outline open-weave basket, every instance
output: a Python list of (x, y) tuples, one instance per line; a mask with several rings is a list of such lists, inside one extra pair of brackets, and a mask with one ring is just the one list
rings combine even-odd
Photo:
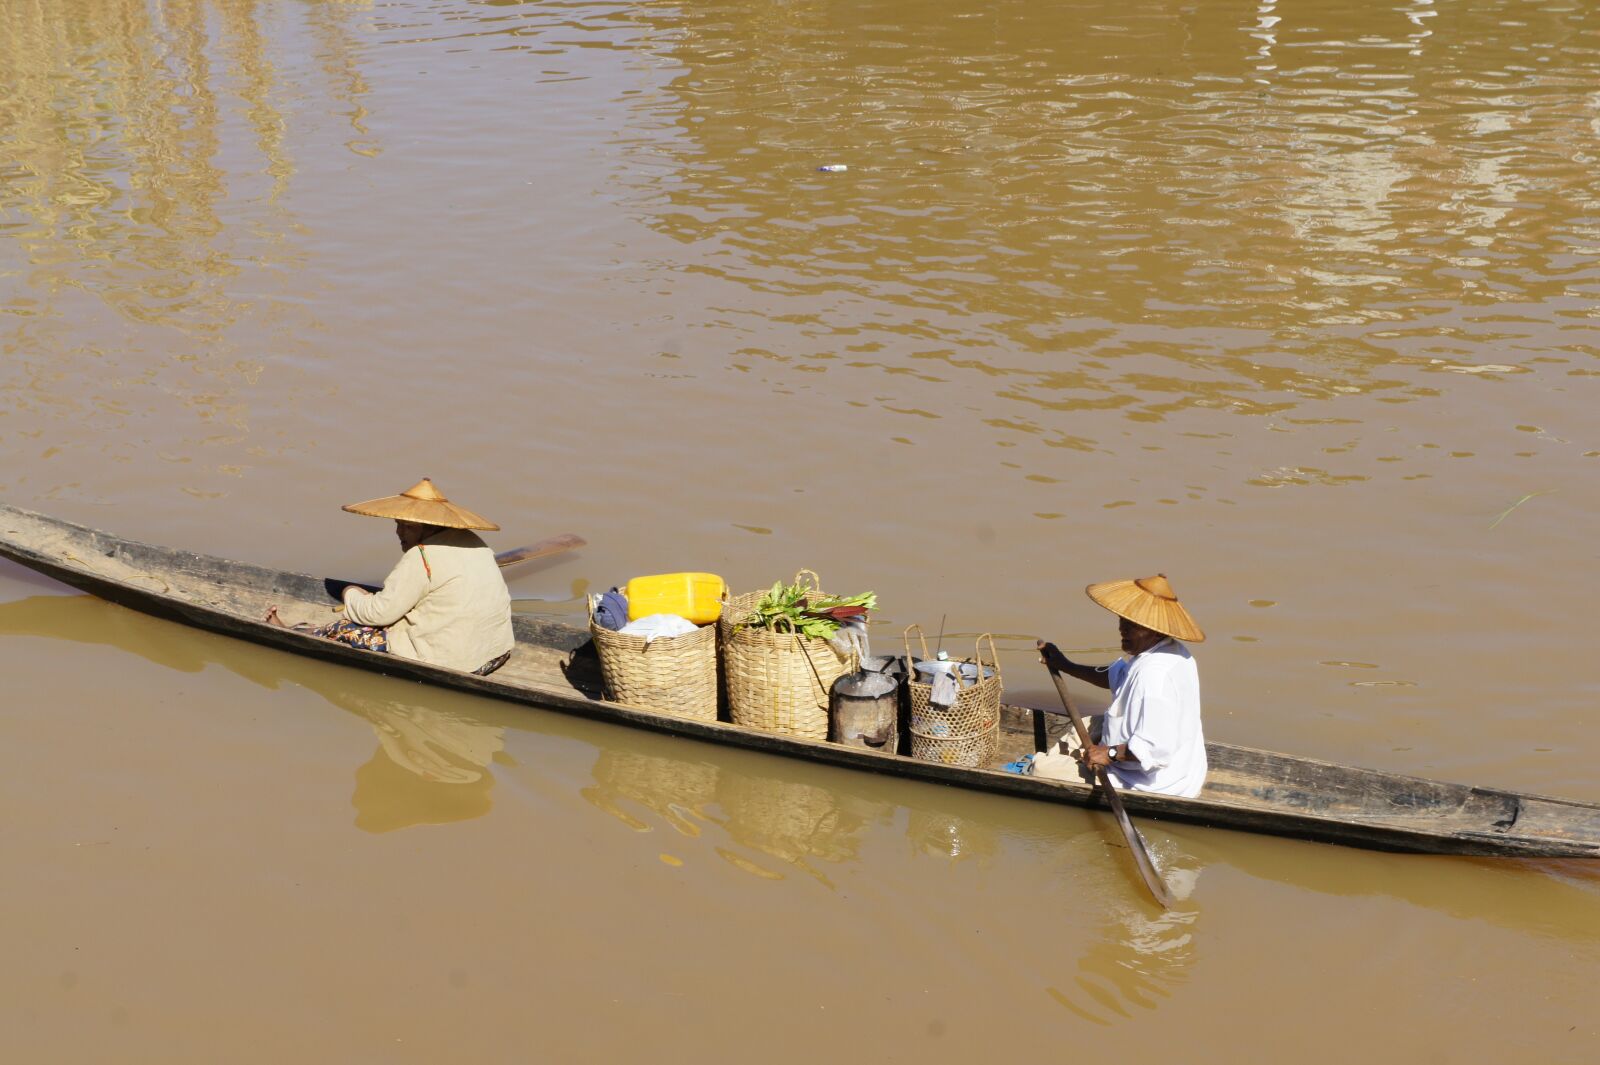
[[(918, 760), (963, 767), (987, 768), (994, 762), (998, 748), (1000, 709), (1003, 690), (1000, 669), (992, 635), (984, 633), (975, 643), (975, 656), (969, 660), (976, 668), (977, 679), (969, 685), (957, 674), (960, 689), (954, 704), (947, 708), (935, 707), (931, 701), (932, 684), (916, 681), (915, 662), (910, 650), (909, 635), (912, 629), (917, 629), (922, 643), (922, 660), (928, 660), (925, 638), (919, 625), (912, 625), (906, 631), (907, 659), (911, 673), (906, 683), (909, 700), (911, 753)], [(991, 654), (986, 662), (982, 655), (981, 648), (986, 640)]]
[[(735, 724), (822, 741), (827, 740), (829, 728), (829, 695), (833, 682), (842, 674), (855, 668), (854, 656), (841, 656), (828, 642), (797, 633), (772, 631), (747, 624), (766, 591), (756, 591), (735, 596), (726, 601), (718, 624), (722, 645), (722, 659), (730, 717)], [(824, 596), (815, 573), (803, 569), (796, 577), (796, 583), (809, 582), (815, 596)]]
[(644, 637), (611, 630), (595, 623), (591, 598), (589, 627), (599, 659), (606, 687), (612, 700), (650, 710), (700, 720), (715, 721), (718, 707), (717, 644), (715, 626), (706, 625), (679, 636), (655, 638), (647, 642)]

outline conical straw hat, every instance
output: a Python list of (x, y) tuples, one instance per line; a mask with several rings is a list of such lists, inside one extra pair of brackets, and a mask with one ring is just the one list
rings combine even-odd
[(460, 529), (499, 530), (499, 526), (472, 512), (452, 503), (436, 489), (430, 479), (425, 478), (401, 494), (342, 506), (343, 510), (357, 514)]
[(1086, 592), (1093, 601), (1116, 614), (1154, 631), (1189, 642), (1202, 642), (1205, 638), (1203, 631), (1179, 602), (1164, 574), (1158, 574), (1152, 577), (1098, 583), (1087, 586)]

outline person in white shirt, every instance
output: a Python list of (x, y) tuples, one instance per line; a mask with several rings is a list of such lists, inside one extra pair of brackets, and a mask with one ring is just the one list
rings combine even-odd
[[(493, 553), (473, 529), (497, 530), (499, 526), (449, 501), (426, 478), (402, 494), (344, 506), (351, 513), (394, 519), (403, 555), (375, 594), (353, 584), (342, 589), (344, 618), (322, 627), (294, 626), (349, 645), (485, 675), (504, 665), (514, 645), (509, 593)], [(284, 626), (274, 606), (266, 620)]]
[[(1060, 778), (1070, 766), (1084, 779), (1093, 779), (1094, 769), (1104, 766), (1118, 787), (1189, 797), (1200, 794), (1207, 770), (1197, 667), (1183, 641), (1202, 642), (1205, 634), (1177, 598), (1164, 574), (1152, 577), (1089, 585), (1086, 592), (1093, 601), (1118, 615), (1121, 646), (1127, 657), (1100, 668), (1072, 662), (1054, 644), (1039, 640), (1040, 657), (1051, 669), (1112, 692), (1113, 699), (1105, 714), (1093, 720), (1090, 746), (1081, 746), (1073, 729), (1063, 741), (1064, 753), (1036, 755), (1030, 768), (1037, 775)], [(1061, 765), (1069, 754), (1079, 766)]]

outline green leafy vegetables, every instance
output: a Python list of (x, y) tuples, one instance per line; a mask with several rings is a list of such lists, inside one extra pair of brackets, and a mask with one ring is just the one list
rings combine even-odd
[(746, 624), (778, 632), (793, 632), (824, 640), (831, 639), (845, 620), (862, 616), (876, 607), (876, 595), (871, 592), (849, 597), (833, 597), (820, 595), (813, 589), (798, 583), (785, 586), (780, 580), (760, 601)]

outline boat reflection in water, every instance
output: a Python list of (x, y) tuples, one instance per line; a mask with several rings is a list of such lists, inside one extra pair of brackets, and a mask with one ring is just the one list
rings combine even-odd
[[(1093, 813), (1012, 803), (831, 770), (820, 771), (739, 752), (724, 752), (717, 762), (675, 753), (685, 744), (620, 729), (598, 753), (582, 799), (637, 834), (661, 828), (744, 874), (768, 884), (795, 878), (879, 907), (908, 943), (926, 938), (934, 927), (950, 928), (948, 950), (967, 954), (972, 965), (1031, 967), (1041, 988), (1069, 1009), (1097, 1017), (1149, 1005), (1182, 977), (1194, 958), (1192, 906), (1161, 916), (1147, 906)], [(114, 647), (188, 674), (216, 664), (271, 691), (300, 686), (370, 724), (377, 742), (371, 757), (355, 770), (355, 827), (374, 833), (468, 821), (491, 811), (497, 760), (511, 765), (504, 748), (520, 717), (535, 731), (538, 716), (468, 698), (437, 696), (450, 710), (368, 694), (387, 685), (370, 677), (177, 627), (86, 595), (37, 595), (0, 605), (0, 635), (27, 635)], [(1199, 870), (1156, 830), (1148, 833), (1157, 860), (1180, 899)], [(883, 848), (904, 815), (904, 846)], [(1042, 839), (1016, 826), (1029, 821), (1050, 826)], [(941, 868), (950, 874), (938, 891), (925, 890)], [(984, 932), (972, 932), (971, 911), (982, 908)], [(1014, 949), (1049, 938), (1057, 941), (1046, 949)], [(971, 815), (973, 811), (1001, 811), (999, 820)], [(482, 717), (464, 711), (481, 705)]]
[(259, 655), (244, 645), (187, 632), (93, 597), (73, 594), (34, 596), (0, 605), (0, 634), (45, 637), (116, 647), (182, 673), (199, 673), (213, 662), (270, 691), (292, 683), (369, 722), (378, 744), (370, 760), (356, 769), (352, 802), (356, 809), (355, 827), (374, 834), (417, 825), (459, 822), (489, 813), (494, 779), (489, 766), (503, 749), (505, 728), (462, 713), (376, 696), (352, 688), (371, 688), (340, 671), (319, 667), (307, 668), (280, 655)]
[(496, 774), (528, 775), (505, 748), (553, 735), (576, 736), (597, 754), (588, 778), (540, 770), (540, 783), (556, 785), (641, 837), (667, 827), (688, 859), (698, 854), (782, 892), (824, 889), (841, 904), (869, 907), (900, 948), (960, 959), (970, 971), (1023, 970), (1043, 994), (1074, 1013), (1102, 1021), (1153, 1007), (1186, 979), (1197, 959), (1203, 926), (1195, 893), (1202, 870), (1214, 867), (1266, 889), (1278, 884), (1340, 896), (1391, 898), (1427, 910), (1543, 936), (1600, 942), (1595, 873), (1585, 864), (1555, 861), (1489, 862), (1455, 858), (1390, 855), (1145, 821), (1140, 826), (1179, 905), (1163, 914), (1147, 903), (1116, 830), (1104, 812), (1031, 803), (787, 761), (564, 718), (463, 695), (429, 691), (427, 706), (413, 702), (417, 688), (170, 624), (86, 595), (43, 593), (0, 604), (0, 637), (33, 637), (109, 647), (188, 675), (216, 665), (269, 691), (305, 689), (371, 725), (376, 749), (355, 771), (355, 826), (369, 832), (466, 821), (490, 812)]
[[(1097, 814), (1053, 811), (1057, 819), (1045, 839), (1017, 834), (1013, 827), (961, 812), (963, 795), (948, 804), (925, 801), (943, 791), (907, 787), (892, 795), (875, 779), (845, 778), (826, 788), (777, 763), (742, 772), (740, 756), (718, 765), (697, 758), (603, 748), (593, 767), (594, 784), (581, 791), (587, 802), (638, 834), (669, 827), (690, 847), (762, 880), (780, 881), (796, 870), (834, 892), (886, 908), (885, 921), (911, 940), (948, 936), (944, 950), (961, 955), (971, 967), (1031, 969), (1044, 992), (1059, 1005), (1101, 1023), (1155, 1005), (1187, 977), (1196, 957), (1194, 938), (1200, 909), (1189, 901), (1201, 874), (1200, 861), (1158, 833), (1151, 850), (1179, 904), (1164, 914), (1145, 901), (1141, 887), (1119, 863), (1126, 855), (1100, 828)], [(910, 862), (870, 853), (876, 837), (888, 837), (902, 812)], [(663, 853), (660, 858), (678, 866), (684, 859)]]
[(587, 801), (636, 831), (649, 832), (653, 826), (629, 809), (630, 803), (656, 814), (669, 827), (687, 838), (700, 838), (711, 825), (727, 835), (725, 840), (713, 844), (714, 853), (737, 869), (762, 879), (777, 880), (785, 878), (784, 866), (803, 873), (831, 889), (836, 885), (820, 866), (857, 860), (862, 832), (872, 822), (887, 823), (893, 810), (793, 778), (737, 773), (707, 762), (624, 750), (602, 749), (593, 768), (594, 785), (581, 791)]
[(465, 716), (420, 705), (341, 694), (328, 696), (329, 701), (368, 720), (377, 736), (378, 746), (371, 759), (356, 770), (353, 803), (357, 809), (356, 827), (377, 833), (424, 824), (441, 824), (468, 820), (489, 813), (494, 778), (489, 765), (504, 746), (504, 729)]
[[(1108, 847), (1111, 835), (1081, 834), (1064, 843), (1062, 857), (1080, 877), (1075, 890), (1083, 892), (1080, 911), (1086, 927), (1094, 924), (1096, 932), (1079, 949), (1073, 976), (1063, 983), (1058, 967), (1052, 981), (1049, 967), (1042, 973), (1049, 996), (1061, 1006), (1095, 1023), (1109, 1025), (1116, 1016), (1131, 1017), (1130, 1007), (1152, 1009), (1178, 985), (1186, 981), (1196, 960), (1196, 926), (1201, 910), (1192, 900), (1202, 870), (1201, 861), (1156, 830), (1144, 834), (1149, 851), (1173, 898), (1175, 907), (1164, 912), (1149, 902), (1132, 873), (1126, 847), (1120, 840)], [(1052, 919), (1058, 924), (1072, 920), (1069, 914), (1056, 912)]]

